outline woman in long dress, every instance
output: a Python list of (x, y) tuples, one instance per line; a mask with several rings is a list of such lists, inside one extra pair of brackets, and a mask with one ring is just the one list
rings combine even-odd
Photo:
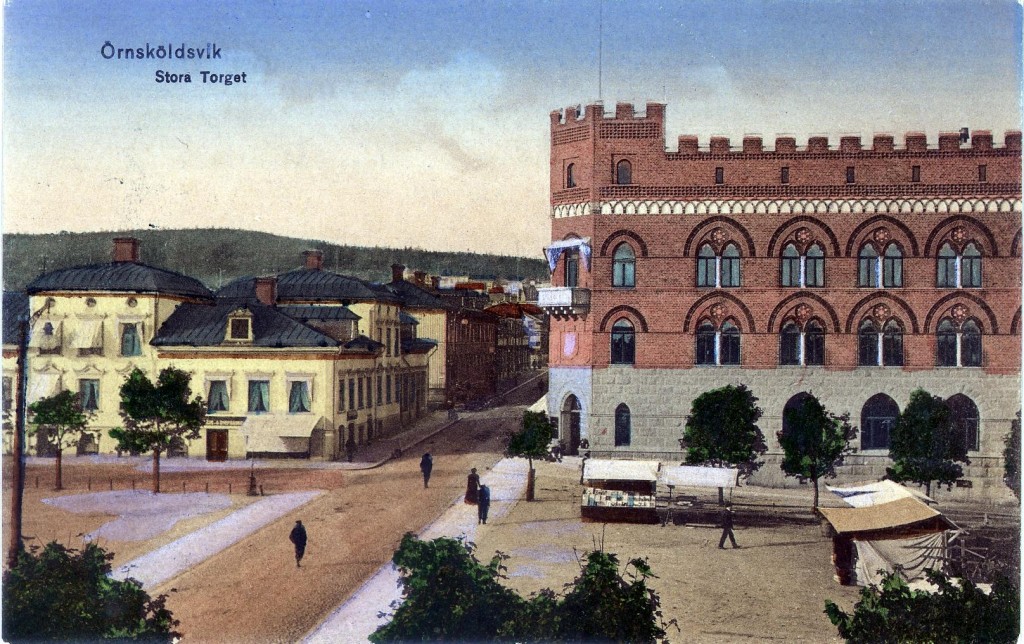
[(467, 480), (467, 487), (465, 497), (465, 503), (470, 504), (477, 504), (480, 478), (477, 472), (476, 468), (472, 468)]

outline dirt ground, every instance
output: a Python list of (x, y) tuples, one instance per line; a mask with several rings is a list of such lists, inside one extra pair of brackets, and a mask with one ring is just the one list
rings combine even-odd
[[(403, 533), (428, 525), (461, 497), (470, 466), (485, 472), (500, 458), (502, 432), (519, 421), (521, 407), (463, 421), (398, 460), (373, 470), (257, 469), (257, 477), (268, 493), (319, 488), (326, 493), (150, 593), (165, 593), (186, 642), (298, 642), (390, 558)], [(507, 584), (525, 595), (545, 587), (559, 590), (578, 575), (577, 556), (600, 546), (621, 558), (647, 557), (657, 578), (650, 582), (661, 598), (665, 619), (679, 623), (668, 632), (672, 642), (721, 642), (763, 640), (820, 642), (839, 641), (822, 611), (825, 598), (852, 607), (858, 590), (841, 587), (832, 578), (829, 543), (815, 523), (758, 520), (739, 489), (733, 499), (738, 512), (736, 533), (741, 549), (717, 549), (719, 530), (711, 526), (649, 525), (583, 523), (579, 516), (579, 469), (568, 461), (563, 464), (537, 462), (538, 500), (520, 503), (477, 532), (478, 557), (486, 561), (496, 550), (509, 554)], [(115, 553), (115, 567), (222, 517), (252, 501), (243, 494), (249, 470), (166, 472), (162, 487), (170, 494), (185, 482), (187, 491), (225, 492), (231, 482), (233, 508), (193, 518), (150, 540), (103, 543)], [(35, 545), (54, 539), (79, 548), (82, 536), (110, 520), (111, 516), (70, 514), (40, 502), (52, 496), (52, 466), (30, 467), (25, 495), (25, 533)], [(112, 478), (116, 489), (125, 489), (134, 478), (139, 489), (148, 488), (148, 474), (122, 465), (83, 465), (67, 458), (64, 477), (70, 493), (108, 489)], [(302, 569), (296, 569), (287, 533), (297, 518), (307, 526), (310, 541)], [(423, 489), (417, 462), (422, 451), (432, 451), (435, 465), (430, 489)]]

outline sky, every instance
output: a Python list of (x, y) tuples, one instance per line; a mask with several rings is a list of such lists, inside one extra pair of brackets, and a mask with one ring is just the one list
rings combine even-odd
[[(211, 226), (249, 229), (347, 244), (483, 252), (540, 258), (549, 235), (549, 112), (601, 100), (610, 113), (616, 102), (667, 103), (666, 136), (670, 150), (681, 134), (730, 136), (737, 145), (744, 134), (793, 134), (800, 145), (811, 135), (843, 135), (924, 131), (934, 143), (940, 131), (991, 129), (997, 141), (1021, 123), (1021, 7), (1015, 2), (718, 0), (661, 2), (596, 0), (306, 1), (259, 2), (6, 0), (3, 16), (3, 232), (33, 233)], [(218, 47), (219, 59), (118, 58), (116, 49), (168, 46)], [(204, 83), (201, 72), (245, 75), (245, 83)], [(157, 82), (159, 72), (189, 74), (192, 83)]]

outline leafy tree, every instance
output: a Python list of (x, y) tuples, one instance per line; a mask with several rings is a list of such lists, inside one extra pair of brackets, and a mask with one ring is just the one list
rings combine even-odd
[(890, 458), (894, 461), (893, 466), (887, 468), (887, 477), (897, 482), (910, 481), (925, 485), (927, 494), (931, 495), (931, 482), (936, 481), (949, 487), (964, 473), (958, 462), (969, 464), (965, 437), (954, 425), (949, 407), (940, 397), (932, 395), (922, 389), (912, 392), (908, 405), (897, 418), (890, 434)]
[(811, 480), (815, 489), (813, 507), (817, 509), (819, 502), (819, 479), (836, 477), (835, 468), (842, 463), (845, 455), (854, 451), (849, 442), (855, 438), (857, 431), (849, 422), (849, 413), (839, 416), (829, 413), (816, 397), (808, 394), (795, 407), (784, 409), (784, 431), (780, 431), (777, 436), (784, 453), (781, 467), (787, 476), (798, 477), (800, 481)]
[(763, 411), (756, 405), (757, 399), (745, 385), (730, 385), (703, 393), (694, 400), (681, 443), (687, 451), (685, 462), (689, 464), (700, 464), (716, 466), (730, 465), (738, 467), (742, 475), (749, 476), (764, 463), (756, 459), (767, 450), (763, 434), (756, 424)]
[(1019, 631), (1020, 615), (1019, 587), (1004, 577), (995, 583), (990, 594), (986, 594), (967, 579), (952, 581), (942, 573), (928, 570), (928, 578), (937, 588), (936, 592), (912, 591), (898, 572), (888, 573), (877, 586), (873, 584), (861, 590), (860, 597), (851, 614), (844, 612), (834, 602), (826, 601), (825, 612), (832, 623), (838, 627), (839, 635), (849, 642), (899, 643), (906, 642), (1016, 642)]
[(15, 566), (5, 573), (3, 579), (3, 637), (5, 641), (94, 641), (103, 639), (170, 642), (181, 636), (172, 630), (179, 623), (165, 606), (166, 596), (150, 597), (136, 580), (118, 581), (110, 578), (112, 555), (91, 542), (81, 551), (68, 549), (56, 542), (51, 542), (38, 553), (21, 551)]
[(41, 430), (45, 430), (47, 438), (54, 443), (55, 450), (55, 490), (62, 490), (62, 451), (76, 444), (88, 425), (89, 417), (83, 410), (78, 396), (70, 391), (64, 390), (51, 396), (43, 398), (29, 405), (29, 410), (32, 414), (37, 433)]
[(1013, 492), (1019, 502), (1021, 493), (1021, 413), (1019, 410), (1011, 424), (1011, 430), (1004, 439), (1005, 446), (1004, 453), (1004, 482)]
[(515, 619), (524, 602), (515, 592), (498, 584), (505, 556), (498, 554), (486, 565), (480, 563), (473, 554), (473, 545), (461, 540), (445, 537), (423, 542), (410, 533), (406, 533), (392, 560), (400, 572), (403, 600), (391, 615), (391, 621), (377, 629), (369, 638), (371, 642), (401, 642), (415, 640), (485, 641), (493, 638), (503, 623)]
[(526, 501), (533, 501), (535, 497), (535, 474), (533, 463), (533, 458), (543, 458), (548, 452), (548, 446), (554, 434), (553, 429), (546, 415), (542, 412), (524, 412), (522, 429), (510, 435), (507, 440), (506, 455), (516, 457), (524, 457), (528, 459), (529, 466)]
[(121, 414), (125, 427), (112, 429), (109, 433), (118, 443), (120, 449), (132, 452), (153, 451), (153, 493), (160, 493), (160, 453), (168, 449), (173, 438), (194, 440), (198, 438), (206, 417), (206, 406), (198, 395), (191, 401), (190, 374), (174, 367), (167, 367), (161, 371), (155, 384), (137, 367), (126, 378), (120, 390), (121, 398)]

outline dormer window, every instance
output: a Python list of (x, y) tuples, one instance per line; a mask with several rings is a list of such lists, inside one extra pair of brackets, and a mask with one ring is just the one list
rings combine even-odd
[(240, 309), (229, 315), (228, 320), (226, 334), (226, 340), (230, 342), (250, 342), (253, 340), (252, 327), (252, 317), (250, 312), (245, 309)]

